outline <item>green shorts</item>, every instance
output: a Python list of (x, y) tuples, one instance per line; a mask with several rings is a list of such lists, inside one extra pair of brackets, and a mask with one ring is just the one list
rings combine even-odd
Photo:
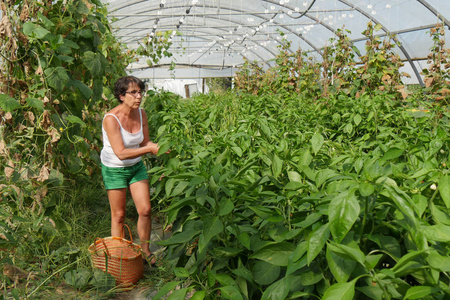
[(148, 176), (146, 168), (143, 162), (141, 161), (132, 166), (124, 167), (108, 167), (102, 164), (102, 172), (103, 180), (106, 190), (113, 189), (117, 189), (126, 188), (130, 185), (136, 182), (143, 180), (148, 180)]

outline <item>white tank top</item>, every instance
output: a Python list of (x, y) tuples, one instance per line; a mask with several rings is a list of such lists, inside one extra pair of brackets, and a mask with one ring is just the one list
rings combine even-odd
[(118, 118), (113, 114), (106, 114), (103, 119), (102, 124), (103, 145), (103, 149), (101, 151), (100, 156), (102, 164), (108, 167), (125, 167), (134, 165), (140, 161), (141, 161), (141, 157), (136, 157), (138, 158), (120, 160), (115, 154), (112, 148), (106, 132), (103, 125), (104, 118), (109, 115), (113, 116), (118, 122), (120, 127), (120, 131), (123, 141), (125, 148), (129, 149), (132, 148), (138, 148), (144, 139), (142, 127), (142, 111), (143, 110), (139, 109), (140, 115), (140, 130), (135, 133), (131, 133), (125, 130), (122, 126)]

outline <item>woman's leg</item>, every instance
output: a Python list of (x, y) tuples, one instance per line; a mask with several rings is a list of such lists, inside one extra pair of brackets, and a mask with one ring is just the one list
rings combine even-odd
[(126, 200), (126, 191), (125, 187), (120, 189), (111, 189), (107, 190), (107, 193), (110, 204), (111, 212), (111, 235), (118, 237), (122, 236), (122, 231), (124, 223), (125, 218)]
[(130, 192), (133, 199), (139, 216), (137, 225), (137, 229), (141, 244), (142, 250), (147, 256), (151, 254), (149, 248), (150, 243), (151, 227), (151, 211), (150, 196), (149, 189), (148, 180), (142, 180), (137, 182), (133, 183), (129, 186)]

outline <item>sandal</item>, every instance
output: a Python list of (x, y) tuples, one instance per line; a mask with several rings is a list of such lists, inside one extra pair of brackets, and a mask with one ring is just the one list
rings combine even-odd
[[(144, 263), (148, 265), (153, 268), (157, 268), (158, 267), (156, 263), (156, 256), (153, 254), (151, 254), (145, 258), (143, 256), (143, 259)], [(153, 259), (155, 259), (153, 263), (152, 262)]]

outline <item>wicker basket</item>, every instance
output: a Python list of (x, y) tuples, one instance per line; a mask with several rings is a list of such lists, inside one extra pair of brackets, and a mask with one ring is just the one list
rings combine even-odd
[(128, 229), (131, 241), (126, 240), (124, 237), (124, 228), (122, 232), (122, 237), (116, 237), (96, 238), (93, 244), (89, 245), (89, 249), (93, 266), (112, 275), (116, 280), (116, 285), (129, 286), (136, 284), (143, 274), (143, 260), (141, 247), (133, 242), (130, 229), (127, 225), (123, 225)]

